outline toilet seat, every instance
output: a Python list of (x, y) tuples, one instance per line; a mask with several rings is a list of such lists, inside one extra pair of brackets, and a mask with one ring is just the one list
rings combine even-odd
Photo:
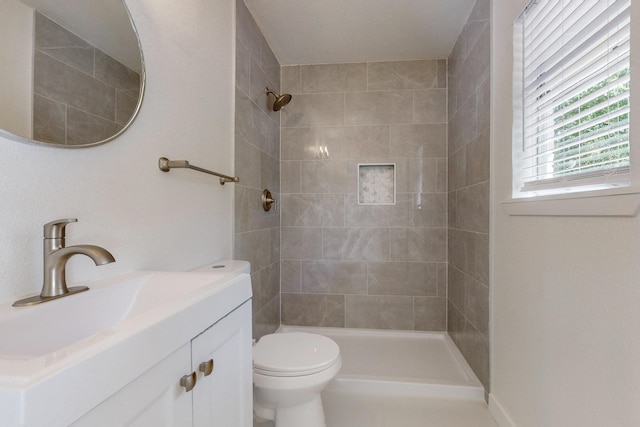
[(310, 375), (327, 370), (340, 359), (340, 351), (338, 345), (331, 339), (321, 335), (297, 332), (264, 335), (253, 348), (253, 361), (254, 373), (268, 376), (281, 377), (288, 377)]

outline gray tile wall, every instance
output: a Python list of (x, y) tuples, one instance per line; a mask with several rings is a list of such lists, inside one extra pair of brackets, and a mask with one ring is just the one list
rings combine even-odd
[(449, 82), (448, 105), (449, 120), (448, 195), (448, 332), (488, 392), (489, 388), (489, 219), (489, 177), (490, 45), (489, 0), (477, 0), (475, 7), (449, 58)]
[[(294, 95), (281, 117), (282, 207), (281, 263), (282, 323), (292, 325), (421, 330), (446, 330), (447, 220), (447, 60), (414, 61), (288, 66), (282, 67), (282, 90)], [(389, 206), (358, 206), (357, 164), (362, 162), (396, 163), (397, 204)]]
[(269, 109), (274, 99), (265, 95), (265, 87), (280, 91), (280, 65), (242, 0), (237, 0), (236, 5), (236, 76), (235, 171), (241, 182), (235, 185), (235, 211), (234, 258), (250, 261), (252, 270), (253, 302), (253, 334), (256, 339), (265, 334), (274, 332), (280, 324), (280, 210), (272, 210), (268, 213), (263, 210), (261, 202), (262, 189), (269, 189), (276, 200), (280, 200), (280, 114)]
[(40, 13), (36, 12), (35, 17), (34, 88), (34, 139), (47, 142), (68, 145), (82, 144), (101, 141), (114, 135), (128, 122), (138, 102), (140, 79), (139, 74), (110, 57)]

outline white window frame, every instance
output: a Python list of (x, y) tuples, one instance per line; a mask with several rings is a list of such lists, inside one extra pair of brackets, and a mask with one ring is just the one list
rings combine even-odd
[[(636, 23), (640, 22), (640, 2), (633, 0), (631, 4), (631, 46), (630, 50), (631, 78), (630, 105), (632, 117), (630, 125), (630, 163), (628, 177), (628, 184), (618, 186), (568, 187), (555, 194), (540, 194), (522, 193), (522, 182), (518, 179), (517, 162), (517, 151), (523, 144), (522, 121), (518, 113), (514, 108), (513, 123), (512, 197), (501, 204), (509, 215), (595, 216), (636, 216), (640, 210), (640, 59), (640, 27)], [(521, 77), (521, 65), (514, 54), (513, 97), (522, 96)], [(514, 26), (514, 45), (519, 42), (520, 34), (515, 21)]]

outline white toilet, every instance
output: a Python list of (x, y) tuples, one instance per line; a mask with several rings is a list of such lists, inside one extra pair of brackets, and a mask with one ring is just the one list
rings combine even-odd
[[(315, 334), (293, 332), (264, 335), (253, 347), (253, 405), (255, 415), (266, 420), (275, 420), (275, 427), (326, 427), (324, 413), (320, 394), (327, 384), (336, 376), (342, 365), (339, 346), (330, 338)], [(234, 260), (223, 260), (194, 269), (199, 272), (213, 271), (250, 274), (250, 265), (248, 261)]]
[(342, 365), (339, 346), (328, 337), (314, 334), (293, 332), (264, 335), (254, 346), (253, 356), (254, 410), (256, 416), (269, 420), (275, 420), (275, 427), (326, 427), (324, 413), (320, 393), (339, 371)]

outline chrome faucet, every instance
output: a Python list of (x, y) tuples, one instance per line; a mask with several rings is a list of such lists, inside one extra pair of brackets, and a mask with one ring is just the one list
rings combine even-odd
[(103, 248), (92, 245), (78, 245), (65, 247), (65, 227), (70, 223), (77, 222), (77, 219), (63, 219), (50, 222), (44, 225), (43, 257), (44, 275), (43, 287), (40, 295), (16, 301), (13, 306), (22, 306), (38, 304), (88, 290), (87, 286), (80, 286), (68, 288), (66, 284), (66, 264), (71, 257), (78, 254), (85, 255), (91, 258), (96, 265), (103, 265), (116, 261), (111, 253)]

